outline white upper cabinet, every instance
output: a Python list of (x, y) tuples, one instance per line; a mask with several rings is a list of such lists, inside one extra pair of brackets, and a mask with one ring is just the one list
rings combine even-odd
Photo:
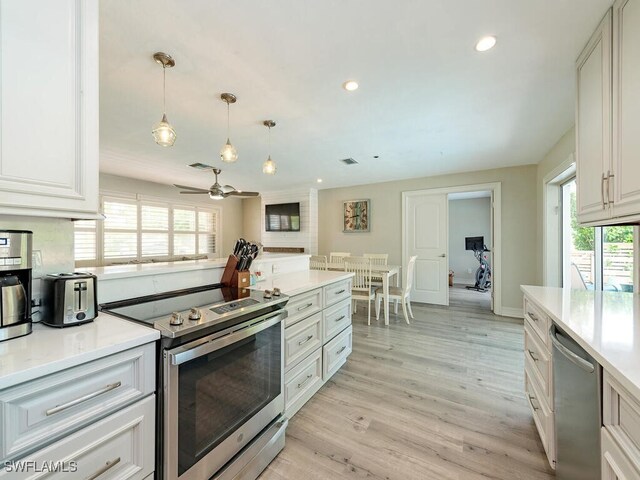
[(577, 213), (580, 224), (609, 225), (640, 222), (640, 136), (637, 129), (640, 124), (640, 0), (617, 0), (604, 18), (577, 61), (576, 149), (577, 165)]
[(607, 173), (610, 171), (611, 155), (611, 12), (609, 10), (577, 61), (576, 141), (577, 171), (577, 213), (581, 222), (597, 221), (611, 216), (605, 190)]
[(98, 158), (99, 140), (98, 125), (99, 113), (98, 76), (98, 0), (0, 0), (0, 214), (34, 215), (79, 218), (95, 216), (98, 210)]

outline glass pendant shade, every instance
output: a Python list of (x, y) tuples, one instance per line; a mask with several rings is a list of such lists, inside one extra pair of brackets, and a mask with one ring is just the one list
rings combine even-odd
[(228, 138), (227, 141), (220, 151), (220, 156), (222, 161), (226, 163), (233, 163), (237, 161), (238, 157), (237, 151), (235, 147), (231, 144)]
[(163, 114), (162, 120), (155, 125), (152, 131), (152, 134), (156, 143), (161, 146), (165, 147), (169, 147), (174, 145), (177, 136), (175, 130), (172, 126), (167, 119), (166, 114)]
[(270, 156), (269, 156), (267, 160), (264, 162), (262, 170), (264, 174), (272, 175), (276, 173), (276, 165), (274, 161), (272, 160)]

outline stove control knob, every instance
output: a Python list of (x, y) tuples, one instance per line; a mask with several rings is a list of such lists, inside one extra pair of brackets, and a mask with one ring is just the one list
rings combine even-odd
[(263, 297), (267, 299), (273, 298), (272, 297), (272, 292), (269, 290), (265, 290), (264, 293)]
[(196, 308), (191, 308), (188, 316), (189, 320), (195, 321), (200, 320), (202, 315), (200, 310)]
[(169, 323), (173, 326), (178, 326), (183, 324), (183, 319), (179, 312), (173, 312)]
[(280, 296), (281, 294), (281, 292), (279, 288), (275, 287), (273, 289), (273, 296)]

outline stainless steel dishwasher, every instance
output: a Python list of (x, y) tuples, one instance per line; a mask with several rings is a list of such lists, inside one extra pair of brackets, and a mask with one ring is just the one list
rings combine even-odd
[(556, 446), (556, 476), (558, 480), (601, 480), (600, 456), (601, 398), (601, 367), (590, 355), (564, 332), (554, 324), (549, 331), (553, 347), (552, 355), (553, 369)]

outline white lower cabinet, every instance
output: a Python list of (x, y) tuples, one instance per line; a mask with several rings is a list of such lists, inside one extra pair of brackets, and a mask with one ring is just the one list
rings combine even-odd
[(322, 287), (292, 296), (287, 306), (289, 317), (285, 322), (285, 413), (290, 419), (346, 361), (351, 351), (351, 279), (343, 279)]
[(19, 480), (25, 479), (34, 480), (43, 478), (52, 479), (80, 478), (90, 480), (105, 480), (109, 479), (128, 480), (144, 479), (153, 474), (155, 458), (155, 394), (144, 399), (55, 443), (24, 458), (8, 463), (0, 473), (0, 478), (7, 478)]
[(601, 460), (602, 474), (602, 480), (636, 480), (640, 479), (640, 472), (629, 459), (625, 454), (621, 448), (613, 438), (607, 428), (603, 427), (601, 430), (601, 446), (602, 456)]

